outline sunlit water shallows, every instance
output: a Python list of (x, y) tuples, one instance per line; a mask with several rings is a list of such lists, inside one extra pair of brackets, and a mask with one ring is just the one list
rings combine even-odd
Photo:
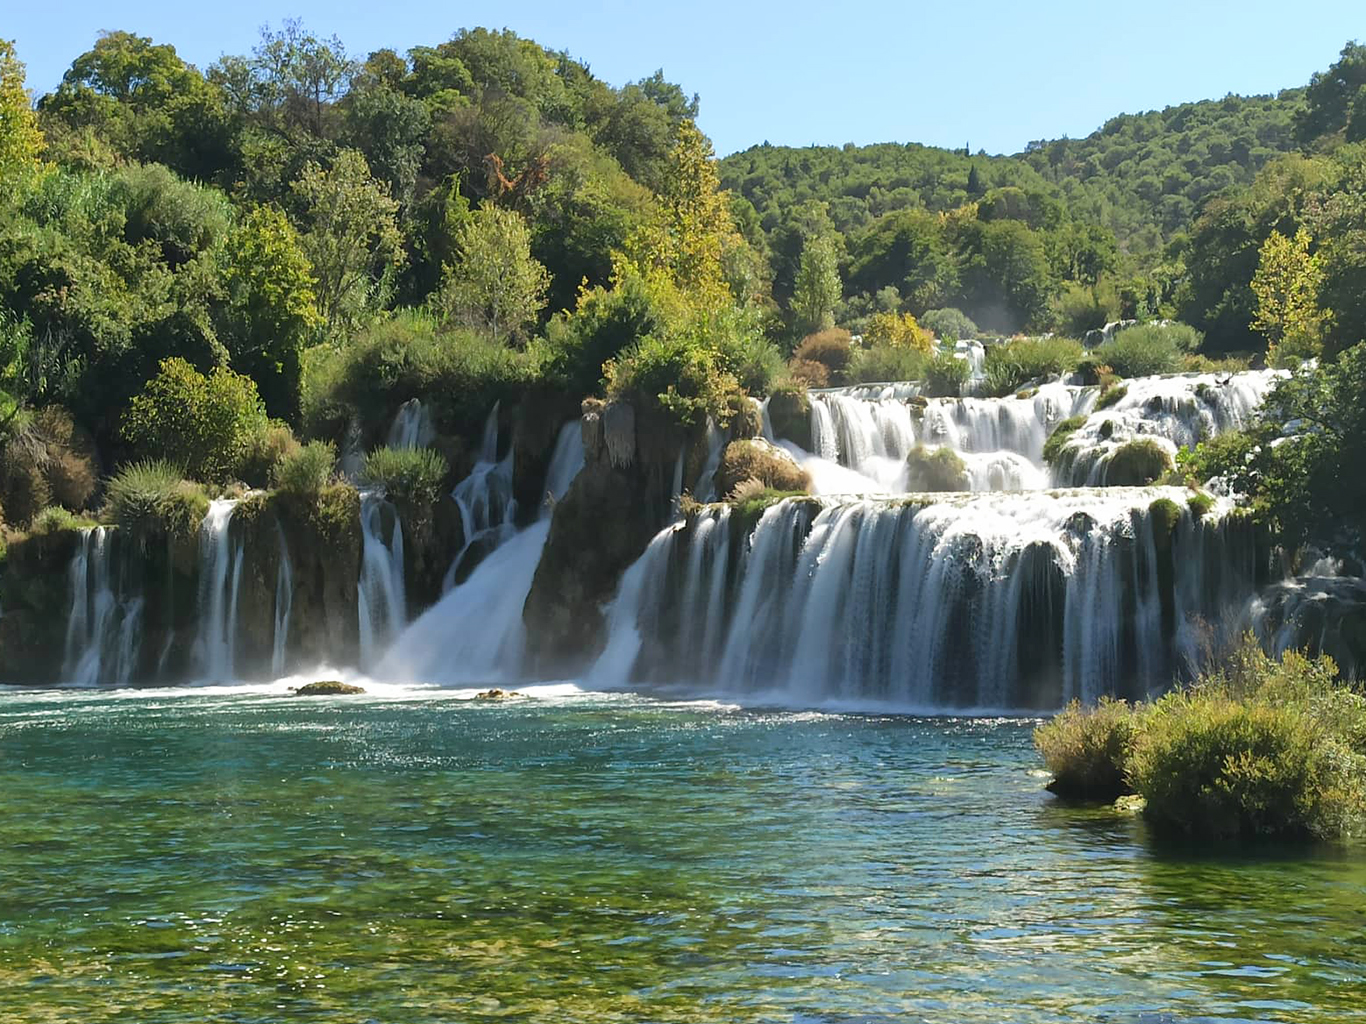
[(0, 693), (0, 1020), (32, 1022), (371, 1021), (395, 1024), (474, 1021), (1149, 1022), (1248, 1020), (1320, 1022), (1366, 1020), (1366, 864), (1359, 851), (1291, 855), (1268, 850), (1214, 855), (1153, 844), (1139, 822), (1104, 812), (1065, 809), (1043, 793), (1026, 723), (774, 712), (574, 694), (565, 686), (533, 701), (486, 705), (431, 691), (318, 701), (250, 691)]

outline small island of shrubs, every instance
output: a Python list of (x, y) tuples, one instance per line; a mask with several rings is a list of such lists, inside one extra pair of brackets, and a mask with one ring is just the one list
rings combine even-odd
[(1205, 839), (1277, 837), (1334, 841), (1361, 834), (1366, 823), (1366, 695), (1341, 681), (1332, 658), (1289, 652), (1280, 660), (1269, 657), (1250, 635), (1214, 670), (1206, 672), (1191, 685), (1150, 702), (1131, 703), (1105, 698), (1089, 709), (1075, 703), (1035, 731), (1034, 742), (1054, 778), (1047, 788), (1064, 799), (1107, 802), (1133, 796), (1141, 798), (1144, 817), (1159, 834)]

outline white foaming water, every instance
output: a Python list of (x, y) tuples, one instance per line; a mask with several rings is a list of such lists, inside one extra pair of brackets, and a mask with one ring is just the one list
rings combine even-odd
[(1058, 483), (1095, 486), (1104, 485), (1109, 462), (1116, 449), (1131, 439), (1152, 439), (1173, 457), (1180, 447), (1192, 447), (1202, 440), (1247, 426), (1277, 381), (1289, 375), (1285, 370), (1259, 370), (1226, 374), (1212, 373), (1137, 378), (1121, 382), (1125, 394), (1111, 407), (1093, 411), (1063, 446)]
[(795, 702), (870, 700), (920, 708), (1055, 708), (1074, 697), (1091, 700), (1106, 692), (1139, 697), (1166, 685), (1199, 654), (1198, 620), (1245, 599), (1253, 587), (1256, 555), (1250, 531), (1213, 513), (1196, 522), (1184, 508), (1171, 534), (1163, 533), (1149, 507), (1156, 499), (1185, 500), (1179, 489), (1150, 488), (949, 497), (919, 501), (789, 499), (766, 510), (748, 538), (730, 530), (725, 508), (661, 532), (626, 575), (610, 619), (610, 636), (590, 681), (602, 685), (701, 683), (731, 694), (780, 692)]
[(293, 599), (293, 573), (289, 550), (283, 530), (277, 521), (276, 527), (279, 549), (275, 598), (275, 607), (271, 670), (275, 677), (283, 676), (285, 670), (289, 630)]
[(199, 532), (199, 631), (195, 648), (196, 671), (205, 681), (222, 682), (234, 679), (237, 630), (238, 600), (243, 559), (242, 540), (232, 535), (231, 520), (238, 502), (233, 498), (212, 501)]
[(454, 586), (461, 566), (467, 554), (476, 544), (484, 548), (496, 547), (516, 533), (515, 522), (517, 507), (513, 488), (514, 452), (511, 446), (502, 461), (498, 459), (498, 420), (499, 406), (496, 402), (485, 422), (480, 453), (470, 474), (455, 487), (451, 495), (458, 508), (462, 523), (464, 542), (443, 579), (443, 592), (447, 592)]
[(407, 624), (406, 598), (404, 584), (404, 548), (401, 522), (393, 506), (376, 492), (363, 492), (361, 498), (362, 561), (358, 585), (359, 651), (361, 667), (367, 669)]
[(143, 600), (140, 596), (122, 597), (117, 593), (113, 532), (104, 526), (83, 530), (69, 569), (70, 611), (67, 627), (62, 674), (63, 681), (79, 686), (93, 686), (104, 683), (126, 685), (135, 667), (140, 649)]
[(397, 681), (447, 684), (464, 683), (492, 683), (516, 680), (520, 676), (526, 636), (521, 613), (551, 525), (546, 518), (518, 534), (487, 556), (464, 583), (453, 589), (405, 630), (374, 669), (377, 676)]
[(585, 455), (580, 421), (576, 419), (565, 423), (559, 431), (548, 470), (544, 490), (555, 501), (562, 500), (585, 463)]
[(415, 397), (403, 403), (396, 413), (388, 434), (387, 443), (391, 448), (411, 449), (431, 446), (435, 438), (436, 432), (429, 413), (421, 401)]

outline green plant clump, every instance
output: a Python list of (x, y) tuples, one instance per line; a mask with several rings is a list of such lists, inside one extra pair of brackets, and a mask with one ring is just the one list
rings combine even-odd
[(1198, 521), (1210, 512), (1216, 503), (1213, 496), (1205, 492), (1197, 492), (1187, 497), (1187, 505), (1193, 518)]
[(1096, 412), (1114, 406), (1127, 396), (1128, 390), (1126, 385), (1109, 384), (1108, 386), (1103, 386), (1094, 407)]
[(927, 397), (959, 397), (964, 386), (971, 376), (971, 368), (966, 360), (958, 358), (951, 353), (941, 353), (930, 360), (925, 369), (925, 393)]
[(1086, 415), (1077, 415), (1060, 421), (1045, 442), (1043, 450), (1043, 458), (1046, 464), (1053, 466), (1057, 466), (1067, 442), (1073, 434), (1085, 424), (1087, 419)]
[(274, 482), (277, 489), (293, 496), (304, 498), (314, 498), (332, 481), (336, 458), (335, 448), (330, 442), (313, 441), (280, 458), (275, 467)]
[(178, 467), (162, 459), (129, 464), (108, 483), (103, 518), (144, 542), (160, 537), (184, 539), (194, 535), (208, 511), (209, 501), (202, 487), (191, 481), (184, 480)]
[(1149, 438), (1144, 438), (1126, 442), (1115, 449), (1106, 462), (1104, 479), (1107, 486), (1148, 486), (1162, 479), (1172, 468), (1172, 460), (1165, 448), (1156, 441)]
[(449, 467), (445, 458), (437, 451), (425, 448), (400, 449), (385, 446), (374, 450), (366, 458), (361, 478), (368, 484), (382, 488), (390, 499), (418, 506), (429, 506), (435, 503), (441, 492)]
[(1094, 353), (1095, 357), (1112, 368), (1120, 376), (1130, 378), (1180, 372), (1185, 367), (1185, 356), (1199, 346), (1202, 338), (1199, 332), (1184, 324), (1146, 324), (1132, 327), (1117, 333), (1112, 340), (1097, 348)]
[(1063, 375), (1074, 370), (1082, 358), (1083, 349), (1080, 343), (1068, 338), (1037, 338), (1016, 340), (986, 349), (984, 361), (984, 389), (987, 394), (998, 397), (1014, 394), (1031, 381)]
[(908, 481), (908, 490), (928, 492), (961, 492), (971, 489), (965, 463), (960, 456), (950, 448), (942, 447), (932, 448), (917, 444), (907, 455)]
[(1094, 706), (1086, 709), (1075, 700), (1062, 712), (1035, 730), (1034, 743), (1053, 777), (1047, 788), (1060, 797), (1108, 802), (1132, 792), (1126, 777), (1127, 768), (1137, 725), (1136, 709), (1125, 701), (1104, 697)]

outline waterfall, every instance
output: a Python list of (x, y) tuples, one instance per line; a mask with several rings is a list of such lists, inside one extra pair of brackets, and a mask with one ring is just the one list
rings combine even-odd
[[(708, 685), (720, 691), (804, 702), (866, 700), (919, 708), (1055, 708), (1073, 697), (1090, 700), (1108, 692), (1137, 698), (1166, 687), (1185, 666), (1198, 660), (1201, 623), (1252, 592), (1257, 555), (1250, 527), (1214, 512), (1197, 521), (1183, 507), (1184, 491), (1168, 488), (1125, 489), (944, 496), (934, 499), (788, 499), (767, 509), (749, 532), (723, 507), (661, 532), (625, 578), (609, 621), (611, 633), (592, 678), (617, 684)], [(1181, 512), (1170, 533), (1150, 507), (1159, 498), (1177, 502)]]
[(486, 420), (480, 452), (475, 465), (468, 476), (457, 484), (451, 495), (457, 506), (463, 527), (464, 544), (452, 562), (443, 581), (443, 592), (448, 592), (456, 583), (460, 569), (468, 553), (477, 546), (484, 551), (500, 545), (515, 533), (516, 502), (513, 489), (514, 453), (511, 447), (503, 460), (498, 459), (498, 420), (499, 406), (496, 402)]
[(585, 455), (580, 420), (574, 419), (565, 423), (559, 431), (548, 470), (544, 490), (554, 502), (563, 499), (585, 462)]
[(392, 422), (387, 439), (388, 446), (393, 448), (410, 449), (430, 446), (435, 438), (436, 432), (428, 411), (419, 398), (411, 398), (400, 406)]
[(243, 560), (243, 545), (240, 537), (234, 537), (230, 527), (237, 503), (236, 499), (220, 499), (211, 502), (199, 532), (199, 629), (196, 645), (196, 666), (201, 678), (213, 682), (224, 682), (234, 679), (237, 633), (238, 600)]
[(378, 493), (368, 490), (361, 495), (362, 561), (358, 585), (359, 651), (361, 668), (369, 668), (408, 622), (404, 584), (404, 555), (402, 525), (394, 507)]
[(62, 673), (62, 680), (80, 686), (106, 684), (127, 685), (138, 660), (140, 649), (143, 600), (140, 595), (121, 597), (115, 556), (116, 532), (105, 526), (82, 530), (81, 537), (68, 571), (71, 610), (67, 625)]
[(278, 678), (285, 674), (289, 627), (293, 601), (293, 573), (289, 550), (283, 530), (277, 521), (276, 526), (279, 550), (275, 599), (271, 671)]

